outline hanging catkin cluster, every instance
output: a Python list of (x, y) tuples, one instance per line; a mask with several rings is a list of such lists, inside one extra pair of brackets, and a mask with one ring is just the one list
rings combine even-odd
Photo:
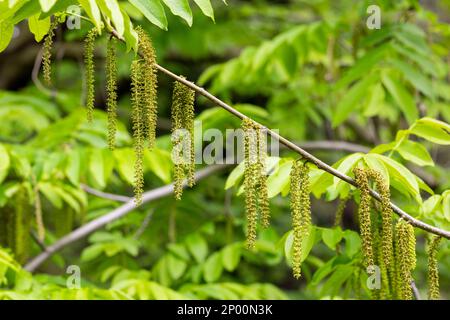
[(358, 216), (361, 236), (362, 238), (362, 246), (364, 257), (365, 265), (366, 267), (374, 265), (373, 242), (372, 236), (371, 215), (371, 199), (369, 191), (369, 183), (367, 173), (364, 169), (360, 168), (355, 168), (354, 171), (357, 184), (360, 190), (360, 202), (358, 210)]
[(172, 138), (173, 150), (172, 154), (174, 162), (174, 192), (176, 200), (180, 200), (183, 192), (183, 182), (186, 177), (191, 188), (195, 183), (194, 175), (195, 169), (194, 129), (194, 108), (195, 92), (190, 88), (180, 82), (176, 81), (174, 85), (171, 113), (172, 121)]
[(145, 134), (148, 141), (148, 147), (152, 148), (154, 145), (156, 137), (157, 109), (157, 88), (158, 84), (157, 79), (156, 56), (151, 39), (149, 37), (141, 27), (137, 27), (136, 32), (138, 33), (139, 41), (138, 46), (144, 62), (142, 71), (144, 80), (143, 97), (143, 105), (144, 127)]
[(337, 207), (334, 224), (334, 227), (340, 226), (342, 223), (343, 217), (347, 203), (349, 199), (349, 197), (347, 197), (345, 198), (340, 200), (338, 205)]
[(395, 256), (397, 267), (397, 294), (400, 299), (406, 300), (410, 300), (413, 298), (411, 286), (412, 277), (411, 273), (415, 268), (416, 262), (415, 247), (416, 239), (415, 241), (414, 229), (409, 223), (402, 219), (397, 222), (395, 229), (396, 235), (396, 258)]
[(53, 85), (52, 84), (51, 69), (51, 53), (53, 45), (53, 38), (55, 34), (55, 31), (58, 25), (58, 21), (55, 19), (51, 24), (49, 31), (44, 40), (42, 60), (43, 68), (43, 76), (45, 83), (49, 86)]
[(108, 145), (111, 151), (115, 146), (115, 139), (117, 127), (117, 63), (116, 58), (115, 39), (110, 36), (107, 47), (106, 64), (106, 88), (107, 98), (106, 105), (107, 103), (108, 126)]
[(135, 201), (137, 205), (142, 204), (142, 196), (144, 184), (144, 170), (143, 166), (144, 148), (147, 140), (149, 148), (154, 146), (155, 139), (157, 115), (157, 89), (156, 60), (155, 53), (150, 39), (144, 31), (139, 27), (135, 30), (138, 32), (139, 40), (138, 46), (142, 58), (133, 60), (131, 68), (131, 93), (133, 132), (135, 156), (135, 172), (134, 183)]
[[(376, 299), (389, 299), (393, 298), (404, 299), (412, 299), (412, 293), (410, 285), (412, 279), (411, 272), (415, 269), (416, 258), (414, 229), (409, 223), (402, 219), (399, 220), (395, 228), (395, 240), (392, 229), (392, 209), (390, 203), (390, 194), (389, 187), (379, 172), (369, 169), (355, 168), (354, 171), (357, 184), (360, 190), (361, 197), (358, 212), (365, 266), (376, 265), (380, 268), (381, 276), (381, 286), (380, 290), (373, 290), (372, 297)], [(370, 196), (370, 192), (369, 179), (373, 179), (380, 195), (381, 201), (380, 206), (374, 205), (375, 211), (380, 211), (381, 215), (377, 216), (372, 220), (371, 214), (372, 208), (372, 200)]]
[(144, 172), (143, 168), (144, 146), (144, 123), (143, 100), (143, 84), (144, 84), (142, 60), (137, 59), (132, 62), (131, 69), (131, 92), (132, 114), (132, 119), (133, 139), (135, 155), (134, 180), (134, 186), (135, 202), (137, 206), (142, 203), (142, 196), (144, 184)]
[(307, 165), (298, 160), (294, 162), (290, 178), (291, 179), (290, 186), (290, 203), (292, 218), (294, 240), (293, 241), (293, 255), (292, 259), (293, 267), (293, 274), (296, 279), (301, 278), (301, 267), (302, 245), (303, 241), (308, 237), (311, 224), (310, 192), (309, 169)]
[(244, 163), (245, 167), (244, 174), (244, 182), (247, 224), (247, 248), (253, 248), (256, 240), (258, 213), (259, 210), (261, 217), (261, 222), (263, 227), (268, 227), (270, 223), (270, 212), (267, 185), (266, 164), (267, 150), (265, 136), (260, 125), (249, 119), (245, 118), (242, 122), (242, 127), (244, 138)]
[(35, 216), (37, 229), (38, 238), (41, 242), (42, 241), (44, 240), (46, 231), (45, 228), (42, 211), (41, 199), (40, 197), (38, 185), (37, 185), (35, 177), (34, 176), (32, 177), (33, 181), (34, 187), (33, 187), (34, 201)]
[(437, 300), (440, 298), (439, 285), (439, 279), (438, 262), (436, 257), (438, 249), (439, 244), (442, 238), (439, 236), (432, 236), (429, 242), (427, 251), (428, 257), (428, 284), (429, 288), (428, 295), (428, 299), (433, 300)]
[(392, 210), (390, 204), (390, 195), (389, 186), (385, 182), (382, 176), (378, 171), (372, 170), (368, 170), (368, 174), (375, 182), (379, 193), (381, 198), (381, 246), (382, 244), (381, 256), (386, 268), (389, 268), (393, 254), (393, 247), (392, 224)]
[(88, 33), (85, 39), (84, 55), (85, 69), (86, 96), (87, 119), (90, 123), (93, 119), (93, 115), (95, 100), (95, 73), (94, 58), (95, 40), (98, 34), (96, 28), (92, 28)]

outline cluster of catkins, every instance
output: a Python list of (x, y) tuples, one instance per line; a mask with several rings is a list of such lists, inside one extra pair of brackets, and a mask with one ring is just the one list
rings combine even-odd
[(293, 251), (292, 258), (293, 274), (296, 279), (301, 278), (302, 246), (304, 241), (309, 235), (311, 224), (310, 186), (309, 177), (309, 168), (307, 164), (298, 160), (293, 163), (293, 165), (290, 176), (290, 204), (292, 217), (293, 233)]
[[(365, 267), (379, 265), (382, 278), (381, 290), (374, 290), (373, 297), (379, 299), (412, 299), (411, 281), (416, 262), (414, 227), (403, 219), (399, 219), (393, 228), (389, 188), (380, 173), (369, 169), (355, 168), (354, 172), (360, 193), (360, 201), (358, 213)], [(135, 200), (137, 204), (141, 204), (144, 184), (144, 174), (143, 167), (145, 144), (150, 148), (154, 146), (156, 134), (157, 110), (157, 69), (155, 52), (150, 39), (143, 29), (136, 28), (139, 38), (138, 46), (140, 54), (131, 64), (131, 95), (134, 148), (136, 157), (134, 182)], [(258, 220), (260, 216), (262, 227), (269, 227), (270, 219), (266, 166), (267, 150), (264, 128), (249, 118), (245, 118), (242, 122), (244, 141), (245, 169), (244, 174), (245, 201), (247, 221), (247, 248), (253, 248), (256, 241)], [(195, 92), (184, 83), (176, 81), (174, 85), (172, 105), (172, 137), (174, 161), (174, 191), (176, 199), (181, 199), (185, 178), (189, 187), (194, 185), (195, 156), (194, 143), (194, 108)], [(301, 277), (302, 244), (309, 234), (311, 222), (309, 170), (307, 165), (298, 159), (293, 165), (290, 184), (293, 233), (293, 273), (295, 278)], [(19, 192), (16, 207), (1, 212), (0, 235), (0, 243), (9, 244), (14, 250), (17, 257), (26, 257), (26, 242), (28, 230), (24, 207), (28, 201), (22, 199), (25, 192)], [(117, 69), (115, 41), (111, 36), (107, 45), (106, 67), (106, 83), (108, 123), (108, 143), (110, 150), (115, 147), (117, 96)], [(92, 121), (95, 101), (95, 71), (94, 58), (95, 40), (98, 35), (97, 30), (91, 29), (85, 40), (85, 73), (87, 90), (86, 101), (88, 121)], [(439, 299), (439, 281), (437, 260), (436, 256), (440, 237), (432, 237), (428, 245), (429, 267), (429, 299)], [(44, 40), (43, 57), (43, 76), (46, 83), (51, 86), (51, 52), (54, 34), (57, 24), (56, 20), (52, 23), (49, 33)], [(372, 178), (381, 197), (380, 214), (372, 218), (372, 204), (369, 182)], [(63, 233), (70, 231), (72, 218), (66, 217), (58, 224)], [(40, 239), (44, 233), (42, 218), (38, 212), (41, 206), (36, 204), (36, 215)], [(339, 207), (334, 226), (340, 224), (347, 199)]]
[(264, 228), (268, 227), (270, 223), (270, 211), (267, 184), (266, 162), (267, 154), (267, 149), (266, 136), (263, 129), (260, 125), (246, 117), (242, 122), (242, 127), (244, 138), (244, 166), (245, 164), (244, 177), (245, 201), (247, 221), (247, 248), (254, 248), (256, 239), (258, 220), (258, 212), (261, 217), (261, 223)]
[[(413, 280), (412, 273), (416, 265), (416, 240), (413, 226), (401, 217), (393, 227), (392, 210), (390, 204), (390, 191), (381, 174), (373, 169), (355, 168), (354, 172), (357, 184), (360, 190), (360, 201), (358, 215), (364, 259), (364, 267), (379, 266), (381, 274), (381, 289), (372, 291), (373, 299), (396, 299), (409, 300), (414, 298), (411, 284)], [(437, 240), (433, 240), (430, 245), (429, 254), (429, 295), (431, 299), (439, 298), (437, 265), (436, 260)], [(369, 182), (372, 178), (381, 197), (380, 215), (373, 214), (373, 208)]]
[[(153, 147), (155, 141), (157, 114), (157, 81), (156, 58), (155, 52), (151, 41), (142, 28), (138, 27), (136, 31), (139, 37), (138, 44), (138, 48), (141, 55), (134, 60), (131, 65), (131, 94), (132, 116), (133, 142), (135, 154), (134, 186), (135, 200), (136, 204), (141, 204), (144, 184), (144, 151), (146, 143), (150, 149)], [(107, 98), (106, 103), (108, 119), (108, 147), (113, 150), (115, 145), (117, 126), (117, 65), (116, 56), (115, 39), (111, 36), (108, 42), (106, 60), (106, 90)], [(92, 121), (95, 101), (95, 73), (94, 56), (95, 40), (98, 34), (94, 27), (87, 35), (85, 42), (85, 65), (87, 92), (86, 99), (87, 117), (88, 121)]]
[[(141, 27), (137, 27), (139, 56), (131, 63), (131, 89), (132, 123), (135, 156), (134, 191), (136, 204), (141, 204), (144, 184), (144, 154), (145, 146), (151, 148), (155, 145), (156, 135), (157, 109), (157, 78), (156, 55), (151, 40)], [(189, 187), (194, 185), (195, 158), (193, 133), (194, 129), (194, 104), (195, 94), (192, 89), (180, 82), (176, 81), (174, 86), (172, 112), (173, 128), (173, 149), (182, 149), (183, 155), (183, 161), (174, 163), (174, 186), (176, 199), (181, 199), (184, 178), (187, 178)], [(106, 92), (107, 96), (106, 103), (108, 118), (108, 146), (112, 151), (115, 147), (117, 124), (117, 65), (115, 39), (111, 36), (108, 41), (106, 59)], [(94, 59), (95, 41), (98, 35), (98, 31), (94, 28), (88, 32), (85, 39), (84, 54), (85, 70), (87, 118), (90, 123), (93, 119), (93, 115), (95, 103), (95, 64)], [(57, 24), (54, 23), (44, 42), (43, 67), (43, 72), (46, 83), (51, 84), (51, 51), (52, 41)], [(180, 132), (188, 132), (184, 136)]]
[(195, 169), (194, 127), (194, 109), (195, 91), (180, 82), (176, 81), (174, 84), (171, 115), (172, 119), (172, 137), (173, 151), (172, 155), (174, 162), (174, 193), (177, 200), (181, 200), (184, 179), (187, 178), (187, 183), (191, 188), (195, 183), (194, 177)]

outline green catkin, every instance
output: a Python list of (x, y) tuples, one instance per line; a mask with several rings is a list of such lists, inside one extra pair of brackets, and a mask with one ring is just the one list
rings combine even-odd
[(244, 165), (245, 163), (244, 176), (245, 203), (247, 222), (247, 233), (246, 244), (248, 249), (254, 248), (256, 240), (258, 212), (257, 207), (257, 193), (255, 192), (255, 188), (257, 181), (256, 173), (258, 169), (257, 158), (257, 141), (253, 123), (250, 119), (246, 118), (242, 122), (242, 128), (244, 136)]
[(392, 224), (392, 209), (390, 205), (390, 193), (389, 186), (385, 182), (383, 176), (378, 172), (374, 170), (369, 170), (368, 175), (374, 179), (381, 198), (381, 232), (382, 258), (384, 263), (388, 269), (389, 269), (393, 255), (393, 247)]
[[(391, 298), (391, 292), (389, 284), (388, 268), (384, 261), (384, 255), (383, 244), (382, 231), (381, 234), (379, 228), (375, 228), (374, 235), (374, 248), (376, 256), (376, 263), (380, 269), (381, 287), (378, 293), (375, 293), (378, 295), (378, 299), (386, 300)], [(374, 290), (374, 294), (377, 290)]]
[(156, 138), (157, 110), (157, 90), (158, 84), (156, 62), (156, 56), (151, 39), (141, 27), (137, 27), (136, 30), (139, 40), (138, 46), (144, 60), (143, 78), (145, 79), (144, 84), (144, 90), (143, 107), (145, 120), (144, 124), (145, 134), (148, 141), (148, 148), (153, 148)]
[[(35, 215), (37, 231), (38, 238), (41, 242), (42, 241), (44, 240), (46, 231), (43, 219), (41, 200), (38, 187), (36, 183), (35, 184), (33, 189), (34, 197), (34, 203)], [(35, 180), (35, 178), (32, 179)]]
[(409, 223), (402, 219), (397, 222), (395, 229), (396, 233), (396, 237), (398, 269), (398, 295), (400, 299), (407, 300), (412, 300), (413, 296), (412, 290), (410, 285), (412, 280), (411, 272), (415, 269), (415, 243), (414, 228)]
[(29, 244), (29, 234), (30, 220), (27, 213), (29, 212), (29, 207), (27, 194), (28, 194), (27, 190), (23, 187), (20, 187), (15, 196), (14, 216), (12, 217), (13, 229), (13, 234), (11, 237), (12, 242), (10, 243), (10, 247), (13, 248), (14, 253), (17, 261), (21, 262), (25, 262), (28, 256)]
[(115, 39), (110, 36), (107, 47), (106, 64), (106, 88), (107, 98), (106, 105), (107, 103), (108, 126), (108, 145), (110, 150), (114, 150), (116, 138), (117, 124), (117, 65), (115, 43)]
[(141, 60), (133, 60), (131, 67), (131, 92), (132, 114), (134, 148), (135, 154), (134, 177), (134, 186), (135, 204), (139, 206), (142, 202), (142, 196), (144, 184), (143, 158), (144, 156), (144, 142), (143, 121), (142, 98), (143, 85), (142, 68), (143, 68)]
[(95, 101), (95, 72), (94, 59), (95, 39), (98, 35), (97, 30), (93, 27), (88, 33), (85, 39), (84, 52), (85, 72), (86, 94), (87, 121), (92, 122), (93, 118), (93, 114)]
[(340, 226), (342, 224), (343, 216), (349, 197), (347, 197), (345, 198), (340, 200), (338, 205), (337, 207), (334, 224), (334, 227)]
[(270, 206), (268, 194), (267, 177), (266, 171), (267, 171), (266, 165), (267, 153), (267, 149), (266, 136), (261, 128), (258, 124), (256, 127), (257, 132), (258, 160), (258, 188), (257, 192), (259, 197), (258, 202), (259, 209), (261, 213), (261, 223), (263, 228), (268, 228), (270, 225)]
[(180, 82), (175, 81), (172, 102), (172, 142), (176, 159), (174, 159), (174, 192), (176, 200), (180, 200), (183, 192), (183, 180), (187, 177), (189, 187), (194, 186), (195, 182), (195, 161), (194, 138), (194, 108), (195, 92), (191, 89)]
[(44, 40), (42, 60), (43, 68), (43, 75), (44, 81), (46, 85), (50, 86), (52, 85), (51, 68), (51, 53), (53, 45), (53, 38), (55, 34), (55, 30), (58, 26), (58, 22), (55, 18), (51, 25), (48, 33)]
[(290, 203), (292, 219), (294, 240), (293, 241), (293, 255), (292, 259), (293, 269), (293, 274), (296, 279), (301, 278), (301, 267), (302, 245), (304, 239), (308, 237), (311, 224), (310, 199), (310, 193), (309, 170), (308, 166), (297, 160), (294, 163), (291, 171), (290, 194), (291, 192)]
[(433, 236), (429, 241), (427, 252), (428, 256), (428, 287), (429, 285), (428, 294), (428, 300), (440, 300), (439, 281), (439, 274), (437, 257), (437, 253), (440, 242), (442, 238), (439, 236)]
[(371, 219), (370, 215), (371, 211), (371, 199), (369, 191), (369, 185), (368, 178), (367, 174), (365, 170), (361, 168), (355, 168), (354, 171), (357, 185), (359, 186), (360, 192), (360, 202), (358, 210), (358, 215), (360, 230), (362, 241), (362, 246), (364, 257), (364, 264), (366, 267), (374, 265), (373, 242), (372, 236)]
[(184, 127), (188, 132), (190, 138), (189, 141), (189, 163), (187, 164), (187, 168), (188, 186), (192, 188), (195, 184), (195, 176), (194, 178), (195, 170), (195, 161), (194, 128), (194, 120), (195, 114), (194, 105), (195, 95), (195, 91), (185, 86), (184, 87), (185, 100), (184, 111)]

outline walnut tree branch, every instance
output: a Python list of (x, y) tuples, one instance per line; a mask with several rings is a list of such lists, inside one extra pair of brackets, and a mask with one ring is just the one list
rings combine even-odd
[[(338, 171), (298, 146), (294, 143), (275, 132), (259, 124), (265, 132), (288, 148), (302, 156), (302, 158), (315, 165), (320, 169), (325, 171), (355, 187), (358, 188), (356, 181), (350, 177)], [(161, 72), (192, 89), (235, 116), (241, 119), (251, 119), (242, 113), (212, 94), (205, 89), (186, 79), (179, 76), (158, 64), (155, 63), (155, 67)], [(430, 225), (413, 217), (391, 202), (391, 207), (394, 213), (406, 220), (412, 225), (416, 227), (437, 235), (450, 239), (450, 231), (444, 230)], [(375, 191), (370, 188), (370, 195), (377, 201), (381, 202), (381, 196)], [(110, 33), (121, 41), (125, 41), (113, 28)]]

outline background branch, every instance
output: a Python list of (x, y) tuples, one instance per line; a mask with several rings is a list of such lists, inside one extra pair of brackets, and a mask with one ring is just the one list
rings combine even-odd
[[(44, 262), (54, 254), (66, 246), (82, 238), (103, 227), (109, 223), (118, 219), (126, 215), (136, 209), (137, 207), (133, 199), (132, 199), (109, 213), (87, 223), (63, 237), (50, 246), (46, 247), (45, 251), (36, 256), (30, 262), (25, 265), (24, 269), (33, 272)], [(145, 192), (142, 197), (142, 205), (169, 195), (173, 194), (173, 184), (169, 184), (162, 187)], [(195, 175), (195, 180), (198, 181), (203, 179), (228, 166), (229, 165), (213, 165), (199, 171)], [(186, 188), (186, 180), (182, 186)]]

